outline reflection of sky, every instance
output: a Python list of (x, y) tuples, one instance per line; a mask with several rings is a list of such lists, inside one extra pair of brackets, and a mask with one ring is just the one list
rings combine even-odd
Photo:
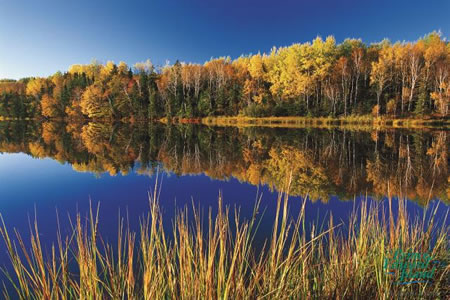
[[(102, 214), (111, 213), (115, 222), (119, 209), (140, 215), (148, 209), (148, 198), (147, 194), (155, 184), (155, 176), (148, 176), (131, 173), (126, 176), (118, 175), (113, 177), (105, 173), (98, 177), (91, 173), (82, 173), (74, 171), (70, 165), (60, 163), (50, 159), (34, 159), (24, 154), (2, 154), (0, 158), (0, 211), (4, 216), (8, 224), (20, 227), (22, 220), (29, 214), (33, 215), (35, 207), (39, 215), (54, 215), (57, 207), (60, 213), (67, 211), (72, 212), (78, 209), (82, 212), (88, 210), (90, 198), (94, 204), (100, 201)], [(235, 205), (241, 205), (243, 212), (251, 213), (258, 187), (232, 179), (223, 181), (211, 179), (205, 175), (185, 176), (179, 176), (172, 174), (164, 174), (162, 180), (161, 204), (168, 215), (172, 215), (174, 211), (174, 203), (178, 206), (191, 205), (192, 199), (203, 207), (216, 206), (219, 190), (223, 195), (224, 203)], [(263, 186), (263, 204), (268, 200), (274, 202), (276, 195)]]
[[(119, 213), (123, 216), (128, 215), (132, 229), (137, 231), (140, 217), (148, 211), (148, 193), (155, 184), (155, 176), (151, 177), (132, 173), (126, 176), (118, 175), (114, 177), (104, 174), (98, 177), (91, 173), (82, 173), (74, 171), (71, 166), (49, 159), (35, 159), (24, 154), (0, 154), (0, 210), (9, 228), (16, 227), (26, 238), (29, 226), (28, 221), (29, 215), (32, 221), (36, 209), (42, 241), (49, 246), (55, 241), (56, 227), (56, 208), (60, 216), (63, 232), (68, 232), (68, 214), (73, 217), (77, 211), (84, 215), (88, 212), (90, 199), (94, 207), (100, 201), (100, 232), (104, 238), (111, 240), (117, 235), (117, 221)], [(200, 205), (206, 215), (210, 206), (216, 212), (218, 192), (222, 192), (224, 205), (241, 206), (241, 216), (248, 219), (251, 215), (258, 187), (232, 179), (225, 181), (213, 180), (205, 175), (185, 176), (168, 175), (164, 174), (160, 201), (162, 206), (166, 224), (170, 225), (176, 207), (191, 206), (193, 201), (196, 206)], [(306, 222), (316, 221), (322, 224), (324, 215), (327, 224), (330, 213), (332, 213), (336, 223), (347, 220), (356, 202), (342, 202), (333, 195), (327, 203), (306, 203)], [(267, 187), (262, 187), (263, 198), (260, 211), (265, 211), (258, 235), (260, 241), (270, 233), (275, 214), (277, 194), (269, 191)], [(291, 211), (295, 216), (300, 208), (301, 198), (290, 198)], [(410, 202), (408, 206), (409, 212), (416, 213), (421, 210), (417, 204)], [(0, 261), (4, 262), (6, 258), (2, 250)], [(444, 212), (447, 208), (442, 205), (440, 212)]]

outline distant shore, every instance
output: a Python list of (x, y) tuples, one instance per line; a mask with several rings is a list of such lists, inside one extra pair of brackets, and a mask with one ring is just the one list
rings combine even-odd
[[(158, 119), (155, 121), (166, 124), (170, 123), (175, 124), (201, 124), (209, 126), (225, 126), (248, 127), (267, 127), (290, 128), (303, 128), (308, 127), (321, 128), (350, 127), (354, 129), (388, 128), (411, 129), (417, 128), (442, 129), (446, 130), (450, 128), (450, 118), (429, 117), (427, 118), (400, 118), (378, 117), (373, 117), (369, 115), (358, 115), (344, 117), (301, 117), (297, 116), (275, 117), (258, 117), (236, 116), (218, 116), (199, 118), (183, 118), (175, 117), (171, 119), (165, 118)], [(0, 117), (0, 121), (41, 121), (45, 120), (59, 122), (63, 121), (70, 122), (104, 122), (109, 123), (117, 121), (124, 122), (149, 122), (152, 120), (146, 119), (123, 119), (119, 120), (107, 119), (91, 119), (87, 118), (81, 119), (39, 118), (40, 119), (27, 118), (23, 119), (19, 118), (10, 118)]]
[[(196, 123), (211, 126), (265, 127), (299, 128), (308, 127), (328, 128), (346, 126), (353, 127), (358, 126), (362, 127), (383, 128), (425, 128), (450, 129), (450, 118), (391, 118), (385, 117), (379, 118), (366, 115), (360, 116), (334, 117), (267, 117), (223, 116), (199, 118), (172, 118), (171, 123)], [(163, 123), (170, 122), (165, 118), (159, 120)]]

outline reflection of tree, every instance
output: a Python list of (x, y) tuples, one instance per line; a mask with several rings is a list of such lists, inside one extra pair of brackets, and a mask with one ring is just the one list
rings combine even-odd
[(444, 200), (448, 200), (448, 196), (445, 193), (447, 177), (447, 157), (448, 149), (445, 132), (434, 133), (431, 138), (422, 134), (418, 135), (400, 135), (395, 139), (392, 133), (387, 134), (389, 147), (385, 148), (367, 160), (367, 180), (373, 184), (373, 192), (378, 195), (386, 195), (390, 192), (392, 194), (406, 196), (411, 199), (416, 199), (424, 204), (434, 197), (438, 197)]
[(431, 156), (432, 160), (431, 161), (433, 172), (447, 171), (448, 153), (448, 146), (445, 132), (440, 132), (434, 140), (433, 139), (432, 145), (427, 151), (427, 155)]
[(250, 183), (254, 185), (258, 185), (262, 183), (262, 179), (264, 167), (265, 164), (263, 163), (265, 156), (267, 153), (267, 149), (264, 149), (262, 144), (260, 140), (256, 141), (247, 141), (247, 145), (243, 150), (243, 158), (246, 163), (247, 167), (245, 174), (246, 180)]
[(309, 194), (311, 198), (326, 201), (330, 194), (337, 195), (342, 199), (351, 199), (356, 195), (368, 193), (377, 196), (402, 195), (424, 204), (434, 196), (448, 202), (449, 189), (448, 162), (448, 144), (446, 132), (416, 133), (395, 130), (387, 131), (376, 131), (370, 134), (352, 131), (262, 129), (258, 128), (239, 129), (230, 127), (224, 128), (213, 128), (195, 125), (174, 125), (166, 126), (154, 123), (123, 124), (119, 123), (71, 123), (1, 122), (0, 127), (0, 152), (24, 152), (38, 158), (50, 157), (61, 162), (70, 163), (74, 170), (99, 174), (106, 172), (112, 175), (125, 174), (133, 170), (141, 174), (153, 174), (158, 165), (166, 171), (180, 175), (187, 174), (204, 174), (212, 178), (224, 180), (231, 177), (255, 185), (266, 185), (277, 190), (285, 190), (288, 178), (292, 174), (290, 193), (294, 195)]
[(292, 180), (290, 186), (290, 193), (294, 195), (304, 195), (308, 194), (313, 199), (321, 198), (327, 201), (328, 197), (327, 191), (328, 179), (323, 168), (321, 166), (314, 162), (310, 155), (304, 151), (288, 146), (282, 146), (278, 148), (272, 148), (269, 153), (270, 157), (265, 163), (269, 177), (274, 181), (272, 182), (278, 190), (287, 185), (287, 181), (290, 176), (292, 176)]
[(389, 175), (389, 169), (386, 164), (381, 161), (380, 155), (376, 154), (374, 160), (369, 160), (366, 167), (367, 173), (367, 180), (373, 183), (373, 189), (376, 194), (383, 194), (387, 189), (388, 183), (387, 179)]
[(118, 129), (118, 125), (91, 123), (83, 127), (81, 137), (86, 148), (89, 153), (94, 155), (97, 160), (104, 166), (104, 170), (113, 175), (117, 174), (119, 171), (123, 174), (127, 174), (137, 158), (136, 152), (137, 148), (132, 146), (134, 135), (134, 128), (126, 126), (119, 127), (123, 130)]

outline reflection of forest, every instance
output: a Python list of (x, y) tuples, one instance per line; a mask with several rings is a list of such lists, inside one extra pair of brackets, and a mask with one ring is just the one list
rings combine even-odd
[(23, 152), (39, 158), (49, 157), (62, 162), (68, 162), (78, 171), (98, 173), (107, 172), (113, 175), (119, 172), (125, 174), (134, 169), (139, 173), (152, 173), (159, 164), (166, 170), (178, 174), (196, 174), (203, 173), (213, 178), (224, 179), (231, 176), (254, 185), (265, 184), (278, 190), (285, 186), (287, 178), (292, 174), (291, 195), (309, 195), (313, 199), (327, 200), (330, 195), (338, 195), (344, 199), (351, 199), (356, 195), (368, 193), (377, 196), (390, 195), (404, 195), (423, 204), (435, 196), (447, 203), (449, 197), (448, 150), (447, 131), (430, 132), (380, 131), (371, 133), (336, 130), (312, 130), (252, 128), (245, 129), (231, 128), (213, 128), (197, 125), (123, 124), (73, 123), (0, 122), (0, 152)]

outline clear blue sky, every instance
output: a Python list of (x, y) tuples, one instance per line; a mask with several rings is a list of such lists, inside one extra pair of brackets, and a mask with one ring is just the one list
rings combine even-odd
[(243, 0), (135, 1), (67, 1), (63, 0), (45, 1), (0, 0), (0, 78), (19, 78), (27, 76), (47, 76), (59, 70), (64, 71), (73, 63), (89, 63), (94, 57), (102, 62), (112, 60), (117, 63), (122, 60), (130, 64), (150, 58), (155, 64), (163, 65), (167, 59), (173, 63), (176, 59), (202, 63), (212, 57), (229, 56), (235, 58), (242, 54), (266, 52), (273, 46), (285, 46), (297, 42), (309, 41), (318, 36), (334, 35), (339, 43), (347, 37), (362, 38), (365, 43), (376, 42), (388, 37), (392, 41), (414, 40), (434, 30), (441, 30), (445, 38), (450, 33), (450, 0), (402, 1), (389, 0), (366, 1), (354, 0), (327, 0), (289, 1)]

